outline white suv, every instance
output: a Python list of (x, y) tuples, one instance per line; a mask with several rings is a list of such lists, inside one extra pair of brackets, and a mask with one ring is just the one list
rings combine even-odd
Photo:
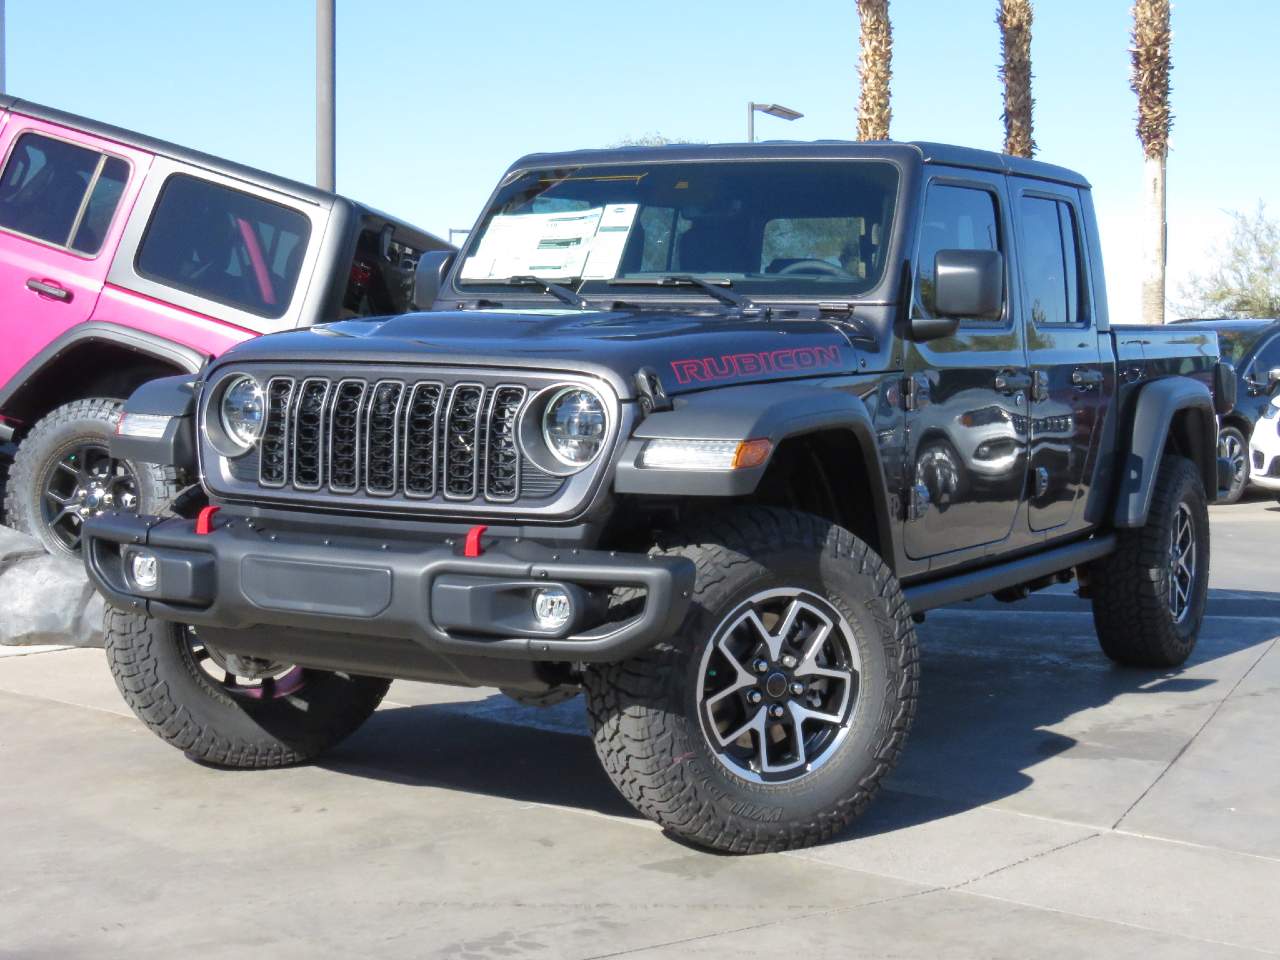
[(1258, 487), (1265, 490), (1280, 500), (1280, 396), (1273, 398), (1255, 426), (1251, 439), (1251, 482)]

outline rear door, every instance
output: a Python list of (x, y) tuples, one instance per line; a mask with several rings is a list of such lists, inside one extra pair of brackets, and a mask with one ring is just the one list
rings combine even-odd
[[(912, 475), (903, 540), (909, 558), (918, 559), (998, 543), (1008, 538), (1023, 500), (1026, 465), (1028, 376), (1022, 328), (1006, 266), (1006, 305), (1001, 320), (962, 319), (955, 335), (923, 343), (906, 343), (908, 449)], [(967, 171), (934, 174), (926, 189), (915, 264), (916, 278), (912, 309), (917, 315), (930, 316), (935, 258), (940, 249), (994, 249), (1004, 252), (1007, 266), (1013, 243), (1004, 180), (1000, 175)]]
[(150, 160), (147, 154), (71, 130), (12, 114), (0, 134), (0, 327), (6, 349), (0, 351), (0, 388), (12, 381), (22, 368), (66, 331), (89, 318), (98, 299), (126, 215)]
[(1093, 467), (1093, 437), (1106, 409), (1108, 385), (1102, 363), (1103, 353), (1092, 310), (1082, 214), (1074, 188), (1011, 178), (1017, 233), (1021, 301), (1032, 380), (1029, 431), (1028, 521), (1032, 531), (1069, 530)]

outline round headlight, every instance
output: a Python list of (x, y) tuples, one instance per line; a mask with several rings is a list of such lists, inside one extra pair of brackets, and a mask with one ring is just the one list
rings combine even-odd
[(265, 412), (265, 396), (262, 386), (251, 376), (239, 376), (223, 391), (220, 414), (221, 424), (229, 439), (245, 448), (252, 447), (261, 436)]
[(555, 394), (546, 406), (542, 424), (544, 441), (555, 458), (567, 466), (581, 468), (592, 462), (602, 450), (607, 432), (607, 417), (603, 402), (594, 391), (584, 387), (567, 387)]

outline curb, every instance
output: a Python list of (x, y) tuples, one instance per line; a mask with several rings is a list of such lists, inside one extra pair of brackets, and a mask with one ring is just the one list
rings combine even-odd
[(0, 645), (13, 646), (48, 645), (102, 647), (105, 603), (89, 583), (80, 564), (73, 560), (49, 556), (37, 541), (6, 527), (0, 527)]

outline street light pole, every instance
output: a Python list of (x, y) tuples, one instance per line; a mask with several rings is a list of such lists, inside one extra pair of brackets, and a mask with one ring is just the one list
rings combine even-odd
[(759, 103), (748, 101), (748, 143), (755, 143), (754, 117), (756, 112), (764, 113), (777, 118), (789, 121), (793, 121), (804, 116), (801, 112), (775, 103)]
[(316, 183), (322, 190), (333, 191), (336, 185), (336, 145), (335, 141), (336, 111), (335, 93), (336, 81), (336, 47), (335, 0), (316, 0)]

